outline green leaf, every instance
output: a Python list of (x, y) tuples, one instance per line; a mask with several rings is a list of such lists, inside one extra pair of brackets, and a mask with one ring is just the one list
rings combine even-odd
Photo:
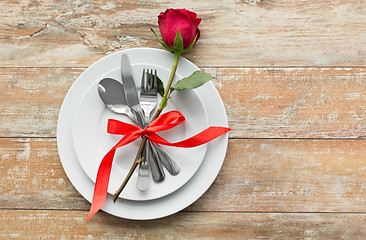
[(183, 53), (185, 53), (191, 50), (197, 41), (198, 33), (197, 33), (193, 41), (192, 42), (187, 48), (183, 49)]
[(169, 51), (174, 52), (174, 49), (161, 40), (153, 29), (151, 27), (151, 30), (154, 34), (158, 40), (161, 45), (166, 49)]
[(157, 85), (158, 89), (157, 89), (159, 94), (163, 97), (165, 91), (163, 82), (162, 82), (160, 78), (157, 78)]
[[(165, 91), (164, 86), (164, 85), (161, 79), (157, 76), (157, 87), (158, 93), (162, 96), (163, 96)], [(154, 75), (150, 73), (146, 73), (150, 76), (147, 77), (154, 77)]]
[(174, 44), (174, 49), (178, 49), (179, 50), (183, 49), (183, 41), (180, 31), (178, 30), (175, 37)]
[(184, 78), (180, 80), (173, 86), (171, 88), (175, 90), (181, 91), (185, 89), (193, 89), (201, 86), (207, 82), (208, 81), (214, 79), (214, 77), (204, 72), (200, 71), (196, 71), (193, 73), (188, 77)]

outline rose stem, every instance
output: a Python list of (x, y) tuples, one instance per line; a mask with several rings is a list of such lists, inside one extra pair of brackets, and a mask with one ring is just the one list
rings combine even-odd
[[(170, 77), (166, 88), (158, 109), (156, 113), (154, 115), (151, 121), (155, 120), (161, 113), (166, 106), (171, 93), (171, 89), (170, 88), (172, 84), (178, 64), (181, 51), (176, 51), (175, 54), (174, 60)], [(131, 168), (128, 173), (126, 177), (119, 188), (115, 193), (113, 197), (113, 201), (115, 202), (122, 191), (131, 177), (136, 168), (143, 160), (141, 157), (142, 152), (146, 144), (147, 138), (144, 136), (141, 143), (139, 148), (135, 159)]]

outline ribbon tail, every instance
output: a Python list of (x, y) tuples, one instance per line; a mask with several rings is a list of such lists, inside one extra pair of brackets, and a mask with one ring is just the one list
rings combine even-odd
[(226, 133), (231, 130), (230, 128), (222, 127), (209, 127), (201, 132), (189, 138), (179, 142), (173, 143), (170, 142), (162, 138), (158, 135), (154, 133), (149, 133), (147, 136), (148, 139), (158, 144), (177, 147), (188, 148), (199, 146), (206, 143), (211, 141), (220, 136)]
[(115, 153), (116, 149), (112, 149), (106, 154), (101, 163), (98, 170), (94, 191), (93, 198), (91, 206), (87, 220), (88, 220), (101, 209), (104, 204), (106, 199), (111, 169), (113, 160)]
[(133, 133), (124, 136), (104, 157), (98, 169), (98, 171), (94, 189), (93, 198), (91, 206), (87, 220), (88, 220), (101, 209), (105, 202), (107, 194), (110, 176), (113, 160), (115, 153), (117, 148), (124, 146), (135, 140), (140, 136), (139, 133)]

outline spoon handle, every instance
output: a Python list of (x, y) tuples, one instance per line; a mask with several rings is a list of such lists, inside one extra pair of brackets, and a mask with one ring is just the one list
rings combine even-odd
[(158, 145), (154, 143), (152, 143), (152, 145), (156, 150), (160, 160), (169, 173), (173, 176), (177, 175), (180, 171), (180, 168), (178, 164), (168, 155), (164, 149), (163, 149)]
[(146, 158), (146, 153), (148, 150), (148, 145), (145, 145), (145, 148), (143, 153), (144, 159), (140, 165), (139, 164), (137, 183), (137, 187), (140, 191), (144, 191), (148, 190), (150, 185), (149, 176), (149, 163), (147, 159)]
[(147, 145), (148, 145), (150, 151), (147, 151), (147, 159), (149, 160), (152, 176), (155, 182), (160, 182), (164, 180), (165, 178), (165, 174), (162, 167), (158, 154), (156, 151), (156, 150), (152, 145), (150, 141), (147, 141)]

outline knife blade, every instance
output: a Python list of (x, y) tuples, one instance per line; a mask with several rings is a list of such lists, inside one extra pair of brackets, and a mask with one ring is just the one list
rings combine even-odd
[(127, 54), (122, 54), (121, 61), (121, 74), (123, 86), (127, 104), (130, 107), (131, 111), (136, 117), (140, 126), (144, 128), (144, 116), (143, 109), (141, 108), (139, 99), (135, 83), (131, 66), (129, 58)]

